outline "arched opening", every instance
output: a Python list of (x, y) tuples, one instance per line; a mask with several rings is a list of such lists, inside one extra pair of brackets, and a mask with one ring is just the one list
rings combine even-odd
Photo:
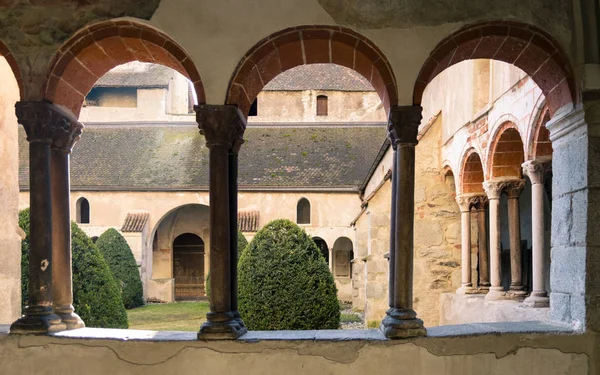
[(551, 116), (559, 109), (576, 101), (576, 86), (573, 73), (568, 59), (558, 44), (551, 36), (534, 26), (515, 22), (487, 22), (467, 26), (441, 41), (432, 52), (423, 65), (416, 81), (413, 93), (413, 103), (420, 106), (426, 86), (438, 75), (447, 68), (462, 61), (477, 59), (492, 59), (512, 64), (521, 69), (530, 76), (540, 88), (547, 99), (549, 110)]
[(309, 201), (305, 198), (301, 198), (298, 202), (297, 207), (297, 223), (300, 224), (310, 224), (311, 222), (311, 206)]
[(86, 198), (82, 197), (77, 200), (76, 205), (76, 219), (77, 223), (84, 224), (89, 224), (90, 222), (90, 206), (89, 202)]
[(463, 166), (461, 189), (463, 194), (476, 193), (484, 194), (483, 184), (484, 180), (484, 174), (481, 160), (478, 154), (474, 150), (470, 150), (467, 154)]
[(197, 300), (205, 295), (204, 280), (204, 254), (205, 256), (204, 241), (198, 236), (191, 233), (184, 233), (175, 238), (173, 242), (173, 274), (175, 285), (175, 301), (190, 300)]
[(495, 140), (492, 140), (490, 171), (490, 178), (512, 177), (519, 178), (522, 176), (522, 164), (524, 161), (524, 151), (523, 142), (519, 133), (514, 124), (510, 123), (505, 123), (501, 127)]
[(261, 41), (248, 51), (245, 56), (241, 59), (232, 76), (227, 94), (226, 103), (237, 105), (244, 114), (248, 114), (251, 105), (256, 97), (266, 84), (282, 72), (301, 65), (319, 63), (330, 63), (340, 65), (355, 70), (369, 81), (378, 93), (386, 111), (392, 105), (397, 105), (397, 90), (396, 81), (390, 65), (383, 53), (368, 39), (349, 29), (337, 26), (316, 26), (312, 25), (286, 29), (271, 35)]
[(315, 243), (321, 252), (321, 253), (325, 259), (327, 264), (329, 265), (330, 264), (329, 253), (329, 249), (327, 244), (322, 238), (318, 237), (313, 237), (313, 239)]
[(538, 120), (536, 124), (536, 128), (533, 133), (532, 152), (532, 160), (543, 159), (547, 159), (551, 158), (553, 150), (549, 132), (545, 125), (550, 119), (550, 115), (547, 105), (541, 112)]
[(317, 98), (317, 104), (316, 115), (319, 116), (327, 116), (328, 114), (328, 99), (326, 95), (318, 95)]
[(354, 257), (353, 247), (353, 243), (349, 238), (345, 237), (339, 237), (335, 242), (333, 248), (333, 256), (334, 260), (333, 265), (333, 272), (335, 278), (352, 278), (352, 261)]
[(52, 60), (48, 73), (49, 78), (45, 86), (45, 97), (52, 102), (64, 106), (78, 116), (86, 95), (98, 80), (110, 70), (116, 66), (135, 61), (159, 64), (174, 69), (190, 80), (194, 86), (199, 104), (205, 102), (204, 90), (200, 76), (193, 62), (185, 50), (167, 35), (148, 25), (137, 23), (130, 21), (115, 20), (98, 23), (81, 30), (66, 42)]

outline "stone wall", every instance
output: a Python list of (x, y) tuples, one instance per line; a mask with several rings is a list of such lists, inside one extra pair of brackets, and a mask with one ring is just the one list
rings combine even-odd
[(19, 100), (19, 89), (11, 68), (4, 58), (0, 56), (0, 171), (0, 234), (0, 323), (10, 323), (20, 316), (21, 308), (21, 284), (20, 263), (21, 253), (20, 249), (21, 235), (25, 234), (18, 226), (18, 219), (17, 215), (19, 202), (18, 183), (18, 142), (17, 133), (18, 127), (14, 109), (14, 103)]

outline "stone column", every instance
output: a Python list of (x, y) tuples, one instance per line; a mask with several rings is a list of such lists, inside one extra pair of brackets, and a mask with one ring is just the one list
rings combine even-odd
[(486, 300), (496, 300), (505, 298), (505, 293), (501, 283), (501, 255), (499, 205), (499, 200), (504, 187), (504, 183), (500, 181), (487, 181), (482, 183), (489, 201), (490, 245), (490, 285), (488, 293), (486, 295)]
[(507, 181), (506, 186), (506, 190), (508, 198), (508, 213), (510, 245), (511, 279), (511, 284), (507, 296), (512, 299), (521, 300), (525, 298), (526, 294), (522, 281), (522, 257), (521, 244), (520, 221), (520, 216), (519, 197), (521, 192), (525, 185), (525, 181), (521, 179)]
[(73, 304), (72, 271), (70, 201), (70, 167), (69, 163), (70, 155), (73, 146), (80, 138), (83, 126), (74, 116), (64, 113), (62, 121), (63, 127), (57, 127), (56, 135), (51, 146), (51, 171), (50, 175), (52, 211), (52, 257), (54, 261), (54, 266), (52, 275), (54, 308), (56, 313), (66, 325), (67, 329), (84, 328), (85, 324), (74, 311)]
[(237, 183), (238, 177), (238, 156), (240, 148), (244, 141), (242, 137), (243, 133), (236, 134), (232, 144), (232, 148), (229, 151), (229, 193), (230, 247), (231, 259), (230, 266), (231, 288), (231, 310), (235, 319), (241, 327), (245, 327), (238, 310), (238, 261), (239, 257), (238, 240), (238, 187)]
[(538, 161), (527, 161), (522, 164), (524, 174), (528, 176), (532, 184), (532, 263), (533, 269), (532, 280), (533, 286), (532, 291), (529, 297), (525, 299), (524, 304), (530, 307), (549, 307), (549, 298), (544, 283), (545, 283), (544, 260), (545, 256), (544, 229), (544, 180), (546, 170), (550, 167), (550, 163), (545, 164)]
[[(232, 221), (230, 207), (231, 195), (229, 187), (230, 183), (230, 152), (239, 141), (243, 134), (246, 123), (245, 118), (237, 107), (228, 105), (200, 105), (195, 107), (200, 131), (206, 138), (206, 144), (209, 149), (209, 190), (210, 253), (211, 287), (210, 311), (207, 315), (207, 322), (202, 325), (198, 334), (198, 339), (235, 339), (246, 332), (246, 328), (241, 324), (241, 320), (232, 309), (232, 277), (237, 276), (232, 274), (232, 262), (237, 263), (237, 259), (232, 259), (231, 238)], [(236, 224), (235, 233), (238, 233)]]
[(395, 235), (393, 255), (390, 260), (390, 272), (393, 272), (393, 297), (390, 301), (390, 306), (381, 325), (381, 329), (387, 338), (403, 338), (427, 335), (422, 320), (416, 318), (416, 312), (412, 309), (413, 300), (412, 291), (413, 285), (414, 191), (415, 147), (417, 143), (417, 134), (421, 119), (422, 108), (418, 106), (390, 107), (388, 127), (388, 133), (391, 143), (395, 147), (396, 167), (393, 173), (397, 175), (395, 190), (396, 194), (395, 206), (391, 208), (395, 215)]
[[(395, 285), (394, 281), (395, 275), (395, 240), (397, 228), (396, 227), (396, 219), (395, 210), (397, 198), (397, 187), (398, 183), (397, 178), (398, 174), (397, 171), (397, 146), (392, 142), (393, 154), (393, 158), (391, 186), (391, 199), (390, 222), (390, 243), (388, 264), (389, 268), (388, 284), (389, 294), (388, 299), (390, 308), (393, 306), (395, 293)], [(365, 282), (367, 279), (365, 276)]]
[(459, 206), (461, 214), (461, 242), (462, 246), (461, 257), (462, 276), (461, 287), (455, 292), (458, 294), (473, 294), (477, 291), (473, 288), (472, 279), (471, 244), (471, 208), (475, 201), (474, 196), (466, 195), (461, 195), (456, 197), (456, 200)]
[(66, 329), (66, 325), (62, 322), (60, 317), (55, 314), (53, 306), (52, 279), (53, 260), (52, 255), (52, 214), (50, 176), (50, 147), (59, 128), (65, 129), (69, 127), (57, 110), (56, 106), (44, 101), (21, 101), (16, 103), (16, 113), (19, 123), (24, 127), (29, 145), (30, 187), (30, 240), (28, 290), (28, 304), (25, 310), (25, 314), (11, 325), (10, 332), (19, 334), (55, 332)]
[(478, 247), (479, 273), (479, 278), (478, 291), (481, 293), (488, 293), (490, 285), (489, 278), (489, 267), (487, 247), (486, 218), (486, 211), (485, 207), (488, 201), (486, 196), (479, 196), (477, 201), (474, 206), (476, 210), (477, 214)]

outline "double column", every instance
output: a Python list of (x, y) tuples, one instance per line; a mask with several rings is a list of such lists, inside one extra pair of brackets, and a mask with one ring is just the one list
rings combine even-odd
[(210, 311), (207, 315), (207, 322), (202, 325), (198, 334), (198, 339), (234, 339), (247, 332), (237, 309), (237, 154), (241, 146), (246, 125), (246, 119), (237, 107), (228, 105), (200, 105), (195, 107), (200, 132), (206, 137), (206, 144), (209, 149), (209, 156), (210, 242), (211, 296)]
[(393, 186), (391, 232), (393, 238), (390, 242), (390, 283), (389, 308), (381, 325), (381, 329), (387, 338), (403, 338), (427, 335), (422, 320), (418, 319), (412, 307), (413, 301), (412, 291), (413, 287), (414, 235), (414, 199), (415, 147), (417, 143), (417, 132), (422, 118), (420, 106), (395, 106), (390, 108), (388, 127), (388, 133), (394, 152)]
[(28, 303), (23, 316), (11, 325), (10, 332), (19, 334), (55, 332), (66, 329), (82, 328), (84, 324), (73, 310), (71, 259), (69, 154), (74, 144), (80, 137), (83, 127), (74, 116), (48, 102), (40, 101), (24, 101), (16, 103), (16, 112), (19, 123), (24, 126), (29, 144), (30, 186), (30, 243), (29, 258)]
[(544, 181), (547, 170), (549, 169), (550, 163), (544, 163), (537, 161), (528, 161), (522, 164), (524, 174), (528, 176), (532, 184), (532, 264), (533, 268), (532, 281), (533, 287), (530, 296), (524, 300), (524, 304), (530, 307), (549, 307), (549, 298), (545, 286), (544, 260), (545, 256), (544, 226)]
[[(487, 291), (489, 284), (487, 281), (488, 268), (487, 263), (487, 246), (485, 228), (485, 209), (486, 197), (476, 194), (466, 194), (455, 197), (461, 212), (461, 218), (462, 272), (461, 287), (457, 290), (457, 294), (475, 294), (479, 293), (483, 290)], [(472, 245), (471, 226), (471, 208), (477, 209), (478, 235), (478, 254), (480, 269), (480, 284), (481, 288), (475, 288), (472, 281), (472, 258), (471, 249)]]

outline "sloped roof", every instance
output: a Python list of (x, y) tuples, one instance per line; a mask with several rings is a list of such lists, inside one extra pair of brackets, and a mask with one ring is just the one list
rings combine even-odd
[(129, 212), (127, 214), (123, 224), (122, 223), (121, 232), (142, 232), (148, 221), (149, 217), (149, 212)]
[(354, 70), (341, 66), (333, 64), (309, 64), (296, 67), (288, 70), (280, 74), (267, 83), (263, 89), (266, 91), (295, 91), (312, 90), (353, 91), (375, 91), (373, 87), (368, 80)]
[[(290, 188), (325, 190), (357, 190), (367, 175), (386, 137), (386, 128), (384, 124), (341, 126), (328, 125), (295, 127), (285, 126), (262, 126), (255, 124), (247, 128), (245, 135), (247, 143), (242, 147), (239, 158), (239, 189), (244, 190), (272, 190)], [(208, 186), (208, 149), (195, 124), (185, 125), (119, 125), (87, 126), (80, 141), (75, 145), (71, 158), (71, 185), (73, 190), (206, 190)], [(27, 189), (29, 181), (28, 149), (24, 131), (21, 126), (19, 130), (20, 162), (19, 180), (21, 188)]]
[(259, 211), (255, 210), (249, 211), (238, 211), (238, 229), (243, 232), (258, 232), (259, 216)]
[(110, 71), (100, 78), (93, 87), (153, 87), (157, 88), (162, 87), (168, 87), (169, 83), (175, 74), (175, 71), (165, 66), (154, 64), (146, 64), (147, 66), (145, 70), (139, 71), (119, 71), (121, 70)]

